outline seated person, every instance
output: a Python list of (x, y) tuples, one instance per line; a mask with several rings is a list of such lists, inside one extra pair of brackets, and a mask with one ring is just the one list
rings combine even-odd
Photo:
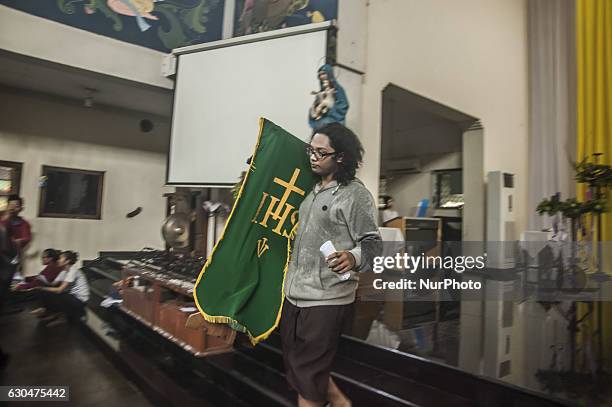
[(43, 251), (42, 258), (42, 263), (45, 267), (38, 275), (34, 276), (26, 277), (25, 281), (17, 285), (14, 289), (17, 291), (23, 291), (30, 290), (38, 286), (47, 286), (51, 285), (62, 270), (58, 263), (59, 257), (59, 251), (50, 248)]
[(63, 251), (59, 257), (59, 266), (63, 269), (54, 281), (55, 286), (51, 287), (35, 287), (35, 289), (40, 291), (43, 307), (32, 312), (38, 316), (44, 317), (45, 321), (48, 322), (47, 326), (54, 326), (64, 324), (69, 320), (77, 320), (83, 316), (85, 304), (89, 298), (89, 288), (88, 283), (82, 271), (75, 266), (78, 259), (78, 254), (71, 251)]

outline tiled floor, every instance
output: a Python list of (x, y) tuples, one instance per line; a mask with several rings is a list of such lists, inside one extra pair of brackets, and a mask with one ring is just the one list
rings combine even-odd
[[(147, 407), (152, 405), (138, 389), (114, 366), (91, 340), (78, 327), (67, 325), (61, 327), (47, 328), (26, 310), (17, 314), (0, 316), (0, 341), (3, 349), (11, 354), (11, 359), (6, 369), (0, 373), (0, 385), (70, 385), (70, 403), (45, 403), (45, 405), (73, 405), (81, 407), (113, 406)], [(22, 402), (14, 405), (24, 406)]]

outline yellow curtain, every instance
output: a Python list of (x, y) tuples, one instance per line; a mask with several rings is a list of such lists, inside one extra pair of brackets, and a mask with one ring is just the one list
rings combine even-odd
[[(594, 153), (604, 153), (600, 158), (600, 163), (612, 164), (612, 0), (576, 0), (576, 43), (577, 65), (577, 158), (580, 160)], [(603, 320), (603, 336), (605, 367), (612, 371), (612, 302), (604, 302), (601, 309)], [(603, 215), (602, 230), (602, 240), (608, 249), (612, 243), (612, 214)], [(604, 272), (611, 274), (612, 250), (604, 250)], [(577, 193), (580, 198), (584, 198), (585, 186), (578, 185)], [(607, 201), (612, 204), (610, 194)]]
[[(577, 0), (576, 20), (577, 87), (577, 158), (580, 160), (594, 153), (603, 153), (600, 162), (612, 165), (612, 0)], [(612, 217), (608, 213), (604, 218), (602, 232), (604, 241), (612, 241)], [(584, 189), (582, 185), (578, 192), (581, 198), (584, 194)]]

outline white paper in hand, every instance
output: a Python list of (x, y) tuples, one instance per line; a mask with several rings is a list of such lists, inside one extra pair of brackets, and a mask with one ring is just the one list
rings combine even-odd
[[(328, 258), (327, 257), (336, 252), (336, 250), (332, 242), (331, 241), (327, 241), (320, 247), (320, 251), (326, 260)], [(344, 272), (346, 273), (338, 274), (338, 276), (340, 280), (345, 281), (349, 278), (350, 278), (350, 272)]]

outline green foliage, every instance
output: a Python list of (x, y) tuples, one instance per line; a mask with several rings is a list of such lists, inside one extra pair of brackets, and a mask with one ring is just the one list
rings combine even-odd
[(165, 47), (171, 49), (186, 45), (188, 42), (188, 38), (183, 30), (179, 19), (175, 13), (179, 11), (179, 8), (171, 4), (163, 3), (155, 6), (155, 11), (165, 16), (169, 24), (169, 30), (164, 30), (161, 25), (158, 28), (158, 35)]
[(583, 183), (587, 184), (591, 187), (607, 188), (612, 186), (612, 168), (608, 165), (589, 162), (587, 157), (583, 160), (576, 163), (574, 167), (576, 172), (575, 179), (578, 183)]
[(116, 31), (121, 31), (123, 28), (123, 24), (119, 16), (112, 10), (108, 6), (106, 1), (96, 1), (94, 5), (96, 9), (100, 10), (105, 16), (113, 21), (113, 29)]
[(541, 201), (538, 205), (536, 209), (537, 213), (541, 215), (546, 214), (550, 216), (554, 215), (560, 211), (560, 202), (557, 195), (553, 195), (550, 199), (545, 199)]
[(572, 219), (577, 219), (583, 214), (589, 212), (590, 207), (587, 202), (580, 202), (575, 198), (571, 198), (559, 203), (559, 210), (564, 217)]
[[(84, 4), (85, 9), (93, 14), (97, 9), (105, 15), (105, 16), (113, 21), (113, 29), (120, 32), (123, 28), (123, 24), (117, 13), (116, 13), (108, 7), (106, 0), (90, 0), (88, 3)], [(66, 14), (76, 14), (75, 4), (82, 4), (84, 0), (57, 0), (58, 9)]]
[(168, 30), (163, 30), (160, 25), (158, 29), (158, 35), (166, 47), (172, 49), (192, 44), (189, 38), (191, 33), (203, 34), (207, 32), (207, 24), (209, 20), (208, 14), (215, 8), (219, 6), (219, 0), (197, 0), (195, 4), (191, 6), (173, 1), (165, 1), (155, 3), (154, 11), (158, 12), (166, 17), (170, 27)]
[(604, 213), (608, 211), (607, 200), (605, 197), (603, 198), (595, 199), (582, 203), (586, 205), (586, 208), (585, 213), (595, 213), (600, 214)]
[(608, 165), (591, 162), (586, 158), (579, 162), (575, 163), (574, 167), (576, 172), (575, 179), (578, 183), (583, 183), (588, 185), (591, 189), (593, 193), (593, 198), (584, 202), (580, 202), (575, 198), (571, 198), (561, 201), (556, 194), (548, 199), (543, 199), (536, 208), (537, 214), (553, 216), (560, 212), (564, 218), (577, 219), (587, 213), (600, 214), (607, 212), (608, 208), (606, 194), (606, 189), (612, 187), (612, 168)]
[[(207, 27), (210, 17), (210, 13), (220, 5), (220, 0), (161, 0), (155, 2), (153, 11), (164, 18), (164, 24), (157, 24), (157, 33), (164, 46), (170, 49), (190, 45), (198, 35), (204, 34), (208, 31)], [(123, 24), (120, 15), (109, 7), (106, 0), (56, 0), (58, 8), (65, 14), (77, 14), (77, 5), (82, 4), (86, 14), (93, 14), (99, 11), (113, 22), (113, 31), (123, 31)]]
[(181, 19), (188, 28), (199, 34), (204, 34), (207, 30), (206, 24), (209, 20), (208, 15), (212, 9), (218, 6), (218, 0), (200, 0), (197, 6), (187, 9), (183, 9), (181, 15)]
[(57, 0), (57, 4), (59, 9), (66, 14), (74, 14), (75, 10), (74, 3), (79, 1), (81, 0), (68, 0), (70, 1), (62, 0)]

